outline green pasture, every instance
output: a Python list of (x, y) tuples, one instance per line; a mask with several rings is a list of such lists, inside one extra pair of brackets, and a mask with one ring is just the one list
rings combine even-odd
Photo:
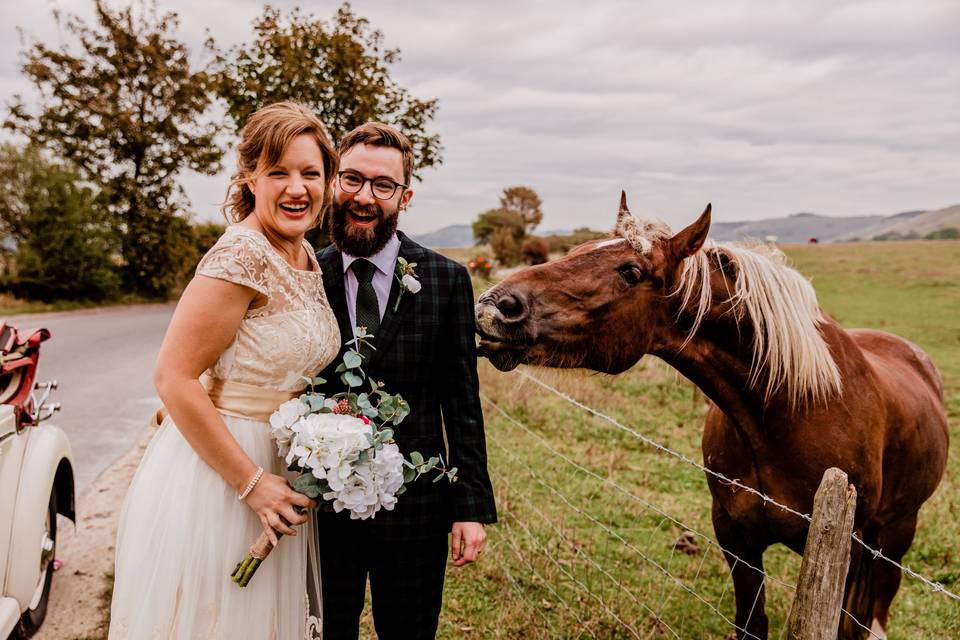
[[(479, 565), (449, 569), (439, 638), (672, 638), (732, 638), (733, 595), (725, 561), (708, 539), (713, 537), (708, 490), (701, 471), (642, 443), (638, 438), (577, 409), (515, 373), (501, 374), (482, 361), (480, 366), (490, 465), (502, 521), (489, 529), (488, 549)], [(903, 335), (926, 349), (944, 373), (953, 440), (957, 441), (960, 412), (960, 241), (926, 241), (785, 247), (796, 268), (813, 280), (823, 308), (847, 327), (875, 327)], [(699, 439), (705, 407), (702, 395), (660, 361), (649, 358), (618, 377), (534, 369), (531, 373), (631, 428), (700, 462)], [(919, 534), (904, 563), (955, 592), (960, 590), (960, 503), (956, 488), (960, 475), (960, 455), (954, 445), (944, 482), (921, 512)], [(960, 637), (960, 605), (906, 577), (894, 605), (890, 639)], [(792, 597), (800, 558), (779, 546), (767, 550), (764, 569), (778, 581), (768, 581), (767, 604), (772, 639), (779, 637)], [(677, 545), (687, 529), (697, 532)]]

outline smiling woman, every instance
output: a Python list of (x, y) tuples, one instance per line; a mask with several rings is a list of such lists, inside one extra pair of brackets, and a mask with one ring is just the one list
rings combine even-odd
[[(111, 640), (157, 637), (185, 640), (200, 637), (315, 638), (319, 633), (320, 582), (316, 539), (311, 515), (303, 510), (315, 503), (290, 487), (267, 422), (272, 411), (305, 388), (304, 376), (310, 376), (334, 359), (340, 344), (339, 327), (325, 296), (320, 267), (303, 233), (322, 220), (339, 161), (318, 118), (295, 103), (278, 103), (251, 115), (240, 144), (238, 170), (231, 183), (225, 210), (234, 223), (204, 257), (178, 305), (157, 360), (154, 381), (169, 414), (154, 437), (131, 484), (120, 520), (110, 634)], [(280, 534), (291, 536), (272, 553), (255, 586), (241, 591), (228, 581), (235, 564), (261, 532), (275, 545)]]

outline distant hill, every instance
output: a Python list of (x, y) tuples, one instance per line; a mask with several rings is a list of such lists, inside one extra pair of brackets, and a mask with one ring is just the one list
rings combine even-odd
[[(852, 237), (871, 238), (875, 234), (865, 231), (874, 228), (882, 228), (892, 217), (879, 215), (867, 216), (833, 217), (810, 213), (797, 213), (786, 217), (738, 222), (718, 222), (711, 226), (711, 238), (721, 241), (763, 240), (769, 236), (775, 236), (780, 243), (801, 243), (815, 237), (820, 241), (835, 241)], [(918, 215), (923, 212), (907, 212), (893, 217), (906, 217)]]
[(917, 215), (902, 219), (895, 216), (890, 217), (885, 225), (877, 231), (860, 237), (865, 238), (885, 234), (905, 236), (912, 234), (922, 237), (932, 231), (949, 227), (960, 228), (960, 205), (954, 205), (943, 209), (921, 212)]
[(921, 237), (931, 231), (947, 227), (960, 227), (960, 204), (932, 211), (916, 210), (890, 215), (879, 215), (840, 217), (827, 216), (811, 213), (799, 213), (780, 218), (735, 222), (716, 222), (711, 227), (711, 238), (720, 241), (763, 240), (769, 236), (776, 236), (779, 243), (792, 243), (805, 242), (814, 237), (823, 242), (870, 240), (882, 235)]
[(412, 239), (420, 244), (429, 248), (459, 248), (470, 247), (474, 245), (474, 240), (472, 226), (468, 224), (461, 224), (459, 225), (451, 225), (438, 230), (422, 234), (415, 235), (411, 235)]
[[(878, 215), (839, 217), (804, 212), (778, 218), (733, 222), (713, 222), (709, 237), (718, 241), (764, 240), (770, 236), (775, 236), (780, 243), (804, 243), (815, 236), (820, 242), (860, 240), (869, 240), (884, 234), (921, 237), (934, 230), (949, 227), (960, 227), (960, 204), (941, 209), (928, 211), (922, 210), (908, 211), (891, 215)], [(433, 232), (413, 236), (414, 240), (426, 246), (434, 248), (451, 248), (472, 247), (474, 243), (471, 224), (448, 226)], [(553, 234), (565, 235), (558, 231), (539, 231), (537, 235), (544, 236)]]

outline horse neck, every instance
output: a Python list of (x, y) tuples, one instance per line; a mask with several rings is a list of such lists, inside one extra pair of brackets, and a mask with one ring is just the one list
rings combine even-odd
[(761, 440), (763, 436), (764, 397), (760, 389), (751, 389), (749, 383), (751, 368), (751, 336), (748, 330), (739, 331), (735, 326), (732, 331), (718, 323), (705, 320), (693, 338), (688, 341), (686, 332), (680, 327), (674, 326), (653, 354), (668, 363), (692, 382), (729, 417), (745, 431), (751, 441)]
[[(804, 420), (805, 407), (794, 408), (782, 389), (765, 398), (765, 380), (762, 375), (755, 385), (750, 385), (752, 358), (752, 328), (735, 322), (730, 314), (705, 318), (694, 336), (687, 342), (687, 333), (682, 325), (675, 325), (668, 330), (652, 354), (664, 360), (689, 379), (750, 437), (751, 442), (761, 443), (769, 434), (765, 424), (767, 416), (775, 416), (777, 424)], [(838, 367), (846, 388), (854, 388), (869, 381), (865, 380), (870, 374), (863, 354), (852, 337), (833, 320), (825, 317), (820, 323), (820, 331)]]

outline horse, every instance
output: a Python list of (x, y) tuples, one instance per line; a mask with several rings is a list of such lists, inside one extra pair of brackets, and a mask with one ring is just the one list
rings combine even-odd
[[(708, 240), (712, 206), (676, 235), (665, 223), (632, 217), (624, 193), (612, 236), (584, 243), (559, 260), (519, 270), (480, 296), (475, 309), (480, 352), (499, 370), (508, 372), (520, 364), (589, 369), (614, 375), (628, 369), (646, 354), (661, 358), (700, 388), (710, 401), (702, 436), (704, 466), (799, 512), (809, 514), (824, 470), (835, 466), (845, 471), (858, 494), (853, 528), (865, 543), (898, 563), (914, 541), (919, 508), (935, 492), (946, 467), (948, 436), (941, 375), (926, 353), (902, 337), (871, 329), (845, 329), (820, 309), (812, 285), (772, 247), (719, 244)], [(737, 638), (767, 638), (769, 622), (764, 609), (763, 552), (777, 542), (802, 555), (810, 522), (754, 494), (708, 475), (714, 533), (731, 569), (735, 595)], [(853, 543), (844, 596), (845, 610), (838, 632), (840, 638), (863, 638), (866, 628), (885, 638), (891, 603), (901, 583), (901, 569)]]

